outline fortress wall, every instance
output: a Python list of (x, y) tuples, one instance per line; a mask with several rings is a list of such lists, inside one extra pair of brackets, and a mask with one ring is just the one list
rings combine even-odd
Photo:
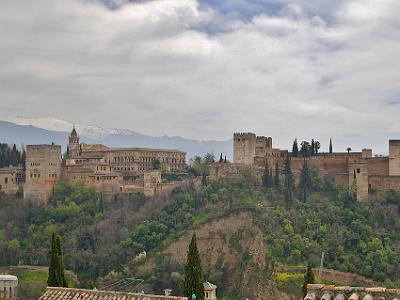
[(387, 157), (378, 157), (376, 158), (370, 158), (367, 160), (368, 164), (368, 173), (370, 176), (379, 175), (388, 176), (389, 174), (389, 158)]

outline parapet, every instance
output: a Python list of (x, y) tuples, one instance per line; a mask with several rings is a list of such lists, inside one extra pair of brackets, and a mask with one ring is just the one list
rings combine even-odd
[(359, 300), (365, 299), (370, 300), (377, 299), (381, 299), (400, 300), (400, 290), (396, 289), (387, 289), (383, 287), (373, 287), (369, 288), (363, 287), (338, 286), (318, 284), (309, 284), (307, 287), (307, 294), (304, 300), (316, 300), (341, 299), (346, 300), (361, 299)]
[(241, 132), (237, 133), (234, 133), (234, 139), (237, 138), (256, 138), (256, 134), (255, 133), (247, 132)]

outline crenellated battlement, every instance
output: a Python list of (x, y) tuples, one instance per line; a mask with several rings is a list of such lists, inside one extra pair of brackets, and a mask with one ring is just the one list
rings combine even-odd
[(256, 138), (256, 137), (255, 133), (247, 132), (237, 132), (239, 133), (234, 133), (234, 138)]

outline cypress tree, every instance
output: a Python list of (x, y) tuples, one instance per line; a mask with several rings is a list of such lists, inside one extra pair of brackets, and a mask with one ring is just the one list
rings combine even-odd
[(275, 170), (274, 185), (276, 190), (279, 191), (281, 190), (280, 176), (280, 172), (278, 162), (276, 162), (275, 165)]
[(315, 142), (313, 138), (311, 141), (310, 152), (310, 154), (313, 155), (315, 154)]
[(224, 162), (223, 161), (223, 156), (221, 152), (219, 162), (220, 163)]
[(50, 263), (49, 267), (48, 274), (47, 286), (53, 287), (57, 286), (57, 282), (55, 268), (56, 270), (56, 264), (55, 237), (55, 233), (53, 233), (52, 236), (50, 250)]
[(198, 250), (196, 242), (196, 236), (197, 235), (193, 234), (191, 242), (189, 246), (187, 257), (187, 262), (185, 266), (185, 271), (184, 269), (185, 275), (183, 285), (183, 293), (188, 299), (192, 299), (192, 295), (195, 294), (196, 296), (196, 300), (204, 300), (204, 294), (203, 277), (201, 265), (201, 259)]
[(310, 262), (308, 262), (306, 274), (305, 273), (304, 280), (302, 289), (303, 293), (303, 297), (305, 297), (307, 294), (307, 285), (315, 283), (315, 277), (312, 270), (312, 266)]
[(299, 156), (298, 155), (298, 151), (299, 153), (297, 138), (296, 138), (293, 143), (292, 151), (292, 155), (295, 157)]
[(272, 185), (270, 181), (271, 181), (271, 179), (269, 169), (268, 161), (267, 160), (266, 165), (264, 170), (263, 179), (263, 185), (266, 190), (268, 190)]
[(202, 178), (201, 182), (202, 186), (206, 186), (207, 184), (207, 177), (205, 172), (203, 172), (202, 177)]
[(57, 252), (58, 262), (59, 282), (60, 286), (64, 287), (68, 287), (65, 275), (65, 270), (63, 260), (63, 256), (61, 248), (61, 239), (59, 235), (57, 235), (56, 238), (56, 242)]
[(333, 149), (332, 144), (332, 138), (330, 138), (329, 149), (329, 153), (332, 153)]
[(224, 163), (226, 163), (227, 162), (226, 155), (224, 158)]
[(274, 186), (273, 177), (272, 167), (269, 171), (269, 182), (270, 186), (268, 187), (272, 188)]
[(288, 205), (291, 205), (292, 201), (293, 187), (293, 175), (292, 173), (290, 159), (289, 154), (288, 153), (286, 159), (285, 163), (284, 172), (285, 177), (284, 184), (284, 194), (285, 200)]
[(311, 187), (311, 177), (309, 168), (306, 159), (304, 158), (303, 166), (301, 170), (300, 179), (300, 188), (302, 192), (302, 200), (305, 202), (307, 200), (307, 196), (308, 192)]
[(67, 287), (67, 281), (66, 283), (65, 273), (61, 248), (61, 240), (59, 236), (54, 233), (53, 232), (52, 236), (50, 252), (50, 263), (49, 267), (47, 285), (51, 287)]

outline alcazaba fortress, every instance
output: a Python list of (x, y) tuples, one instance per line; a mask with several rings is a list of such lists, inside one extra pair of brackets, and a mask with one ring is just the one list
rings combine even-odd
[[(7, 193), (14, 193), (18, 190), (19, 186), (23, 186), (25, 199), (35, 203), (45, 203), (54, 191), (55, 184), (62, 178), (66, 180), (71, 184), (80, 181), (95, 188), (97, 192), (108, 195), (142, 192), (147, 196), (153, 196), (162, 190), (164, 186), (161, 176), (162, 171), (184, 173), (188, 170), (185, 153), (178, 150), (139, 148), (110, 148), (101, 144), (90, 144), (80, 143), (78, 134), (74, 128), (69, 136), (67, 152), (62, 158), (61, 146), (52, 144), (46, 145), (27, 145), (26, 150), (26, 169), (22, 171), (22, 167), (12, 167), (0, 169), (0, 191)], [(369, 200), (371, 191), (376, 190), (388, 191), (392, 189), (400, 192), (400, 140), (389, 140), (389, 156), (373, 156), (371, 149), (364, 149), (360, 152), (343, 152), (319, 153), (306, 158), (310, 164), (319, 168), (321, 174), (330, 178), (340, 185), (348, 186), (355, 185), (358, 200), (364, 202)], [(282, 170), (287, 156), (291, 158), (291, 167), (294, 175), (297, 179), (304, 162), (304, 157), (296, 157), (286, 150), (272, 148), (272, 137), (257, 136), (253, 133), (234, 133), (233, 138), (233, 162), (214, 163), (209, 166), (210, 173), (209, 178), (214, 179), (235, 174), (244, 166), (254, 167), (261, 175), (267, 164), (275, 173), (275, 164)], [(156, 171), (153, 165), (156, 161), (159, 166)], [(175, 186), (170, 183), (169, 188)]]

